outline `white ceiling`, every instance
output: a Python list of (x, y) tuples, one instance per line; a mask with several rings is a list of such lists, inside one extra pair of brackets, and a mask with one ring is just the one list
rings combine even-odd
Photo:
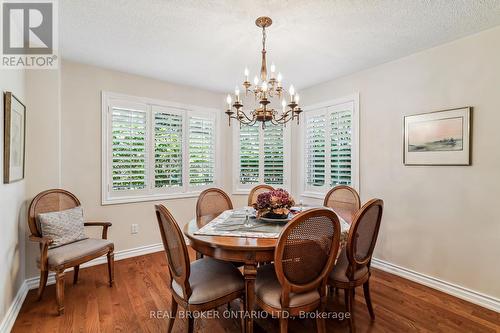
[(261, 32), (253, 23), (258, 16), (269, 15), (275, 23), (268, 29), (268, 59), (275, 62), (278, 70), (282, 72), (287, 85), (291, 82), (297, 87), (302, 88), (367, 68), (489, 28), (500, 24), (500, 0), (318, 0), (314, 1), (294, 0), (114, 0), (62, 0), (60, 26), (62, 56), (69, 59), (182, 84), (200, 87), (215, 91), (230, 91), (242, 81), (244, 67), (249, 66), (252, 78), (259, 69)]

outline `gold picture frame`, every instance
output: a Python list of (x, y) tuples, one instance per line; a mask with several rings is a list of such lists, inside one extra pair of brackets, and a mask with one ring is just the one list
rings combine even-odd
[(25, 167), (25, 142), (26, 120), (26, 106), (14, 95), (10, 92), (4, 92), (4, 169), (3, 176), (5, 184), (12, 183), (24, 179)]
[(407, 166), (467, 166), (471, 165), (472, 155), (471, 157), (472, 145), (471, 135), (472, 115), (472, 107), (469, 106), (460, 108), (450, 109), (414, 115), (404, 116), (403, 123), (403, 163)]

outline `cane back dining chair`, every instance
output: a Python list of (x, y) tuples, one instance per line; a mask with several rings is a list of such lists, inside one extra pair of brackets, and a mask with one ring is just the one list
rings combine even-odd
[[(197, 200), (196, 209), (196, 217), (197, 221), (201, 226), (209, 222), (215, 218), (223, 212), (227, 210), (233, 209), (233, 205), (231, 200), (229, 196), (222, 190), (217, 188), (210, 188), (201, 192)], [(196, 258), (199, 259), (203, 257), (202, 253), (196, 253)]]
[[(169, 271), (169, 287), (171, 291), (171, 301), (172, 309), (167, 331), (171, 332), (179, 304), (187, 311), (206, 311), (227, 303), (235, 299), (244, 297), (244, 280), (240, 271), (230, 263), (206, 257), (190, 263), (187, 247), (182, 233), (176, 221), (167, 208), (162, 205), (156, 205), (156, 214), (167, 259)], [(194, 328), (194, 316), (188, 316), (188, 332), (192, 332)]]
[(324, 206), (334, 209), (336, 213), (340, 215), (346, 222), (351, 223), (352, 220), (357, 211), (361, 208), (360, 199), (359, 195), (355, 189), (349, 186), (343, 185), (338, 185), (331, 189), (326, 195), (324, 201)]
[(223, 190), (216, 188), (209, 188), (200, 193), (197, 201), (196, 208), (196, 217), (199, 223), (206, 223), (213, 219), (223, 212), (227, 210), (233, 209), (233, 205), (230, 198)]
[[(328, 274), (331, 270), (338, 253), (341, 229), (337, 214), (327, 209), (320, 208), (309, 210), (294, 217), (282, 231), (279, 237), (274, 257), (274, 264), (270, 264), (259, 267), (255, 284), (256, 303), (264, 310), (280, 319), (280, 332), (287, 332), (289, 316), (295, 316), (302, 312), (308, 312), (316, 310), (324, 311), (326, 304), (326, 285)], [(317, 332), (325, 332), (324, 320), (317, 315)]]
[(36, 259), (40, 270), (40, 279), (38, 291), (38, 300), (41, 299), (46, 286), (49, 271), (54, 271), (56, 275), (56, 297), (59, 315), (64, 313), (64, 279), (65, 275), (64, 271), (70, 267), (74, 267), (73, 283), (76, 284), (78, 280), (79, 270), (80, 263), (81, 264), (103, 255), (107, 255), (109, 286), (112, 287), (114, 278), (114, 243), (106, 239), (108, 229), (112, 224), (108, 222), (85, 222), (83, 226), (98, 226), (102, 227), (102, 239), (89, 238), (49, 249), (53, 239), (43, 236), (37, 218), (39, 214), (66, 210), (80, 206), (80, 202), (74, 194), (62, 189), (51, 189), (39, 193), (32, 201), (29, 207), (28, 218), (28, 223), (31, 234), (29, 237), (30, 241), (38, 242), (40, 246), (40, 257)]
[(355, 332), (353, 303), (354, 301), (354, 289), (362, 285), (367, 306), (371, 319), (375, 319), (369, 288), (370, 266), (373, 252), (377, 239), (383, 211), (383, 201), (379, 199), (372, 199), (363, 206), (355, 216), (350, 228), (346, 247), (341, 252), (335, 266), (329, 276), (327, 284), (337, 289), (344, 289), (345, 301), (347, 310), (350, 314), (349, 321), (350, 332)]
[(248, 198), (248, 206), (253, 206), (253, 204), (257, 202), (257, 198), (259, 194), (270, 191), (274, 190), (274, 188), (272, 186), (268, 185), (256, 185), (250, 192)]

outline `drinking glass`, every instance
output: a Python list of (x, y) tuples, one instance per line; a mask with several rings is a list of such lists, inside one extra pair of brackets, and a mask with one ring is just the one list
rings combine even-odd
[(250, 207), (245, 207), (245, 219), (244, 226), (248, 228), (248, 227), (252, 227), (254, 225), (251, 223), (250, 214)]

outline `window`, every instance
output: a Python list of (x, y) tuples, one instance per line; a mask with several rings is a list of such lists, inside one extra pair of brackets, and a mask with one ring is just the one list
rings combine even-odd
[(244, 185), (249, 184), (258, 184), (260, 180), (260, 170), (259, 166), (260, 160), (260, 131), (258, 125), (252, 126), (241, 126), (239, 141), (240, 145), (239, 160), (240, 165), (239, 168), (239, 182)]
[(259, 184), (268, 184), (277, 187), (288, 187), (289, 175), (288, 159), (290, 155), (289, 138), (289, 128), (279, 125), (266, 124), (263, 130), (261, 126), (261, 122), (252, 126), (242, 125), (240, 129), (239, 126), (235, 126), (234, 131), (234, 161), (236, 161), (234, 175), (234, 193), (246, 194), (250, 189)]
[(130, 107), (126, 108), (112, 107), (111, 112), (112, 143), (111, 150), (112, 157), (111, 161), (112, 177), (111, 181), (112, 189), (117, 191), (129, 189), (140, 190), (146, 188), (146, 170), (145, 166), (146, 160), (146, 147), (147, 129), (146, 127), (147, 115), (144, 109)]
[(157, 188), (168, 188), (183, 187), (183, 117), (182, 113), (176, 113), (163, 108), (153, 107), (154, 121), (154, 186)]
[(201, 186), (213, 184), (215, 179), (215, 124), (214, 119), (207, 119), (206, 117), (198, 116), (189, 117), (189, 176), (190, 186)]
[(216, 144), (216, 125), (217, 111), (154, 100), (103, 92), (102, 97), (103, 151), (102, 204), (155, 200), (165, 198), (194, 196), (207, 187), (217, 185)]
[(358, 182), (358, 142), (357, 138), (358, 128), (358, 97), (354, 96), (308, 108), (305, 113), (303, 128), (303, 157), (303, 176), (303, 195), (322, 198), (329, 189), (337, 185), (348, 185), (357, 188)]

